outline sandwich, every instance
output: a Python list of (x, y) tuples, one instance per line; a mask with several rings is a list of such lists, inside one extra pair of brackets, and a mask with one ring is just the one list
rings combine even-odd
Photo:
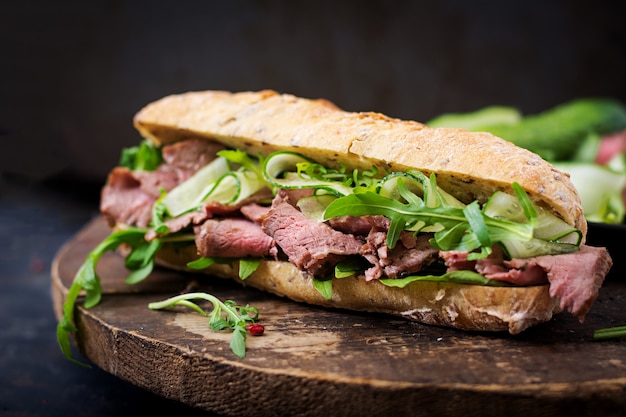
[(491, 134), (446, 128), (430, 128), (418, 122), (401, 120), (372, 112), (346, 112), (326, 100), (305, 99), (268, 90), (255, 92), (200, 91), (168, 96), (147, 105), (135, 115), (134, 125), (143, 139), (137, 147), (125, 149), (118, 167), (113, 168), (102, 190), (100, 210), (112, 233), (89, 256), (70, 289), (59, 328), (60, 340), (73, 330), (73, 309), (79, 295), (85, 290), (85, 307), (97, 304), (100, 298), (99, 281), (94, 269), (100, 254), (117, 249), (125, 258), (129, 284), (148, 278), (155, 266), (206, 274), (207, 279), (225, 278), (299, 302), (325, 307), (397, 316), (429, 325), (446, 326), (468, 331), (506, 331), (515, 335), (565, 310), (584, 321), (613, 262), (606, 249), (585, 245), (587, 225), (579, 197), (568, 176), (535, 154)]

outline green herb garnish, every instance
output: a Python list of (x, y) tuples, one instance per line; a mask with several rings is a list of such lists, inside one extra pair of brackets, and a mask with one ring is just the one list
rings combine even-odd
[(126, 167), (132, 170), (141, 171), (154, 171), (163, 161), (160, 148), (157, 147), (147, 140), (143, 140), (140, 145), (123, 149), (119, 164), (121, 166)]
[[(213, 295), (205, 293), (188, 293), (169, 298), (163, 301), (150, 303), (149, 308), (153, 310), (157, 310), (177, 306), (184, 306), (192, 309), (209, 318), (209, 324), (212, 331), (229, 330), (233, 332), (230, 344), (230, 348), (235, 355), (240, 358), (244, 358), (246, 354), (246, 329), (248, 324), (256, 323), (258, 316), (258, 309), (247, 305), (245, 307), (236, 305), (232, 300), (227, 300), (223, 302)], [(205, 300), (211, 302), (213, 306), (213, 309), (209, 315), (200, 307), (196, 304), (190, 301), (197, 299)]]
[(261, 258), (241, 258), (239, 261), (239, 278), (244, 280), (257, 270), (261, 262)]
[(387, 236), (387, 244), (389, 248), (395, 247), (401, 232), (420, 222), (427, 226), (443, 226), (443, 229), (435, 233), (431, 244), (441, 250), (461, 250), (471, 252), (482, 247), (486, 251), (490, 250), (492, 245), (502, 240), (529, 240), (533, 238), (532, 227), (528, 224), (517, 223), (502, 219), (497, 219), (485, 216), (475, 203), (462, 208), (454, 207), (441, 204), (436, 207), (427, 207), (422, 198), (413, 195), (409, 204), (369, 191), (352, 193), (337, 199), (328, 206), (325, 213), (325, 218), (341, 216), (383, 215), (391, 221)]
[(186, 264), (187, 267), (194, 270), (202, 270), (207, 268), (216, 263), (221, 264), (231, 264), (238, 259), (239, 262), (239, 279), (244, 280), (257, 270), (261, 263), (261, 258), (251, 258), (253, 257), (241, 258), (209, 257), (201, 257)]
[(593, 336), (594, 340), (600, 340), (611, 339), (615, 338), (626, 337), (626, 326), (620, 326), (618, 327), (604, 328), (595, 331)]
[(88, 254), (85, 261), (78, 271), (70, 288), (63, 306), (63, 316), (57, 326), (57, 341), (62, 351), (67, 358), (74, 362), (85, 365), (72, 357), (70, 340), (70, 334), (78, 331), (74, 325), (74, 311), (77, 299), (83, 290), (85, 291), (85, 308), (92, 308), (100, 302), (102, 291), (100, 279), (96, 272), (96, 266), (101, 257), (107, 252), (116, 250), (122, 243), (132, 248), (125, 261), (126, 267), (132, 271), (126, 281), (136, 283), (146, 278), (152, 271), (154, 264), (154, 256), (160, 245), (160, 241), (147, 242), (144, 238), (146, 229), (130, 228), (113, 232)]
[(326, 279), (322, 280), (322, 279), (313, 278), (312, 280), (314, 288), (322, 295), (324, 299), (329, 300), (332, 298), (332, 279)]
[(405, 287), (413, 282), (422, 281), (450, 282), (458, 284), (492, 286), (511, 286), (511, 284), (503, 281), (491, 280), (473, 271), (467, 270), (460, 270), (442, 274), (444, 275), (412, 275), (407, 277), (394, 279), (380, 279), (380, 282), (387, 286), (392, 287), (404, 288)]

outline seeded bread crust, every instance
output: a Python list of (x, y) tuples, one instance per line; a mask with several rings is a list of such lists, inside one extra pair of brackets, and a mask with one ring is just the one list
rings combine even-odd
[(369, 169), (374, 165), (386, 169), (401, 171), (411, 168), (419, 170), (426, 174), (436, 173), (438, 184), (446, 191), (465, 202), (476, 200), (483, 202), (496, 190), (512, 192), (510, 183), (517, 182), (526, 190), (534, 203), (552, 211), (586, 235), (587, 227), (580, 198), (567, 175), (536, 155), (488, 133), (478, 133), (455, 129), (431, 129), (418, 122), (401, 120), (371, 112), (359, 113), (342, 111), (326, 100), (310, 100), (268, 90), (256, 92), (201, 91), (168, 96), (149, 104), (135, 116), (134, 125), (142, 135), (158, 144), (172, 143), (189, 137), (202, 137), (218, 141), (229, 147), (242, 149), (254, 155), (267, 154), (280, 149), (297, 151), (328, 165), (343, 164), (349, 168)]

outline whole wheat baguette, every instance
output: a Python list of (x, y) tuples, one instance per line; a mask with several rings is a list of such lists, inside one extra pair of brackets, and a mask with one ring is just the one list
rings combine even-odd
[[(321, 306), (368, 312), (383, 313), (433, 325), (446, 326), (469, 331), (507, 331), (512, 334), (517, 334), (534, 325), (550, 320), (552, 315), (561, 311), (558, 300), (549, 296), (549, 285), (521, 287), (496, 287), (424, 281), (410, 284), (404, 288), (389, 287), (377, 281), (366, 282), (364, 276), (358, 276), (333, 280), (333, 294), (330, 300), (325, 299), (313, 286), (313, 281), (303, 276), (302, 272), (289, 262), (264, 260), (256, 271), (243, 281), (238, 276), (237, 264), (214, 264), (202, 270), (203, 274), (234, 280), (244, 285), (285, 297), (295, 301)], [(156, 262), (160, 265), (171, 269), (191, 271), (184, 265), (198, 257), (194, 245), (182, 246), (165, 245), (157, 255)]]
[(134, 124), (141, 134), (158, 144), (167, 144), (189, 137), (205, 137), (221, 142), (228, 147), (242, 149), (254, 155), (260, 153), (267, 154), (280, 149), (296, 151), (327, 165), (343, 164), (349, 168), (369, 169), (374, 165), (395, 171), (403, 171), (410, 168), (419, 170), (428, 175), (435, 171), (439, 187), (466, 203), (476, 200), (483, 202), (498, 189), (511, 191), (511, 182), (517, 182), (525, 189), (534, 203), (550, 210), (581, 231), (585, 237), (587, 228), (580, 199), (567, 174), (558, 170), (535, 154), (487, 133), (473, 133), (456, 129), (431, 129), (417, 122), (394, 119), (378, 113), (359, 113), (342, 111), (326, 100), (311, 100), (265, 90), (266, 91), (233, 93), (222, 91), (193, 92), (168, 96), (149, 104), (135, 115)]

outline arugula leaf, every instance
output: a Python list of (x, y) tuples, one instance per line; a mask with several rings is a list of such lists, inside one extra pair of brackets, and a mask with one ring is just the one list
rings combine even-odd
[(477, 201), (474, 201), (462, 210), (467, 220), (471, 230), (474, 234), (482, 247), (491, 247), (493, 243), (491, 240), (484, 218)]
[(163, 201), (167, 194), (167, 193), (164, 189), (160, 189), (160, 196), (153, 205), (152, 210), (151, 226), (157, 235), (163, 235), (169, 233), (169, 227), (165, 223), (165, 219), (167, 215), (167, 208)]
[(261, 262), (261, 258), (241, 258), (239, 261), (239, 279), (244, 280), (257, 270)]
[(188, 263), (187, 264), (186, 266), (191, 269), (196, 270), (201, 270), (207, 268), (215, 263), (215, 259), (214, 258), (206, 257), (201, 257), (197, 259)]
[(381, 279), (380, 282), (387, 286), (392, 287), (404, 288), (405, 287), (413, 282), (422, 281), (450, 282), (460, 284), (491, 286), (507, 286), (511, 285), (502, 281), (488, 279), (481, 275), (473, 271), (467, 270), (461, 270), (457, 271), (454, 271), (440, 275), (412, 275), (407, 277), (395, 279)]
[(513, 183), (512, 186), (514, 192), (522, 208), (528, 223), (534, 228), (537, 224), (538, 215), (537, 210), (532, 202), (522, 187), (517, 183)]
[[(232, 330), (232, 335), (230, 343), (231, 350), (238, 358), (244, 358), (246, 354), (246, 327), (248, 323), (255, 323), (258, 319), (258, 309), (249, 305), (243, 306), (236, 305), (234, 301), (230, 300), (222, 301), (213, 295), (206, 293), (188, 293), (172, 297), (162, 301), (149, 303), (148, 307), (153, 310), (157, 310), (179, 306), (185, 306), (193, 309), (203, 315), (209, 317), (209, 326), (213, 331), (228, 330)], [(189, 300), (196, 300), (197, 299), (208, 301), (213, 305), (213, 309), (209, 315), (194, 303)]]
[[(186, 264), (187, 267), (194, 270), (200, 270), (208, 268), (215, 263), (230, 264), (238, 258), (205, 257), (201, 257)], [(239, 258), (239, 279), (244, 280), (257, 270), (261, 262), (261, 258)]]
[(313, 285), (316, 290), (327, 300), (330, 300), (332, 297), (332, 279), (321, 280), (314, 278), (313, 279)]
[(150, 243), (146, 242), (144, 238), (146, 229), (130, 228), (113, 232), (88, 254), (85, 261), (78, 270), (70, 287), (65, 301), (63, 305), (63, 316), (57, 325), (57, 341), (66, 358), (81, 365), (86, 365), (74, 359), (71, 352), (70, 333), (74, 333), (77, 329), (74, 325), (74, 314), (77, 300), (80, 294), (85, 290), (85, 299), (84, 304), (85, 308), (92, 308), (100, 302), (102, 291), (100, 279), (95, 270), (100, 259), (106, 252), (116, 250), (122, 243), (132, 248), (125, 261), (127, 266), (132, 270), (129, 279), (134, 282), (142, 280), (152, 269), (154, 255), (161, 243), (156, 240)]
[(143, 171), (154, 171), (163, 161), (161, 150), (155, 146), (149, 140), (143, 140), (140, 145), (122, 149), (122, 152), (119, 163), (120, 166), (126, 167), (132, 170)]
[(383, 215), (391, 221), (387, 237), (387, 244), (389, 248), (395, 247), (401, 233), (406, 227), (420, 221), (429, 226), (441, 225), (444, 229), (436, 233), (431, 243), (436, 247), (442, 250), (464, 250), (471, 251), (489, 246), (502, 240), (530, 240), (533, 236), (533, 230), (530, 225), (511, 222), (504, 219), (497, 219), (486, 216), (475, 206), (469, 205), (465, 209), (446, 205), (440, 205), (436, 207), (427, 207), (423, 200), (413, 201), (409, 204), (368, 191), (360, 192), (341, 197), (330, 203), (324, 214), (325, 219), (341, 216)]
[(337, 279), (353, 276), (364, 270), (369, 263), (362, 257), (349, 257), (343, 260), (336, 264), (334, 270), (335, 278), (339, 278)]
[(125, 281), (126, 284), (135, 284), (147, 278), (154, 269), (155, 260), (154, 259), (156, 254), (162, 246), (162, 242), (156, 239), (149, 242), (141, 243), (136, 246), (127, 257), (125, 263), (127, 268), (131, 271)]

